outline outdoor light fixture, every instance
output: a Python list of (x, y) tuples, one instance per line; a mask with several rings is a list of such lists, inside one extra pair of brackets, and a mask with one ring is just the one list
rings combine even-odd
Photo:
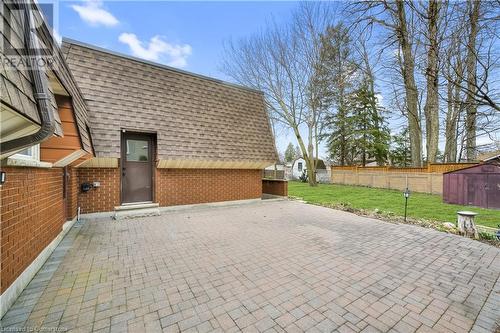
[(403, 194), (405, 198), (405, 203), (404, 216), (404, 220), (406, 223), (407, 219), (407, 207), (408, 199), (410, 195), (410, 191), (408, 187), (407, 187), (403, 193)]
[(3, 185), (5, 183), (6, 179), (6, 172), (2, 171), (0, 171), (0, 185)]
[(93, 184), (91, 183), (86, 182), (81, 184), (81, 190), (84, 194), (85, 193), (89, 191), (93, 188)]

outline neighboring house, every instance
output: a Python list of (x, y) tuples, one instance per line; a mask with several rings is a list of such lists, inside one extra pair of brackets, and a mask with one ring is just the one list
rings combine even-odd
[(285, 170), (286, 165), (282, 164), (275, 164), (268, 166), (264, 169), (268, 171), (272, 171), (276, 170), (281, 171)]
[(284, 166), (284, 178), (285, 180), (289, 180), (293, 179), (292, 176), (292, 169), (293, 163), (287, 162)]
[(500, 150), (495, 150), (497, 151), (492, 151), (483, 153), (478, 156), (478, 160), (481, 161), (485, 161), (496, 160), (494, 159), (500, 160)]
[[(1, 171), (6, 180), (0, 185), (1, 206), (0, 210), (2, 243), (0, 291), (1, 317), (42, 265), (75, 220), (77, 213), (109, 212), (143, 206), (164, 206), (262, 198), (262, 169), (276, 162), (277, 156), (262, 93), (258, 91), (108, 51), (66, 39), (60, 49), (38, 10), (25, 10), (37, 24), (37, 29), (32, 28), (31, 38), (24, 38), (22, 10), (13, 10), (13, 3), (5, 3), (1, 13), (5, 28), (1, 32), (3, 40), (1, 82)], [(45, 48), (43, 56), (53, 62), (53, 66), (31, 71), (8, 65), (4, 60), (12, 44), (21, 49), (36, 40)]]
[[(291, 169), (291, 179), (297, 180), (305, 171), (307, 174), (307, 168), (306, 161), (301, 157), (293, 162)], [(328, 173), (326, 166), (323, 160), (319, 159), (317, 163), (316, 174), (316, 180), (322, 182), (329, 182)]]
[(307, 168), (306, 169), (306, 164), (305, 160), (301, 157), (294, 160), (291, 165), (291, 173), (290, 171), (291, 179), (295, 180), (299, 178)]
[[(376, 162), (378, 161), (368, 161), (365, 165), (365, 167), (375, 167), (380, 165)], [(359, 163), (358, 164), (359, 166)]]

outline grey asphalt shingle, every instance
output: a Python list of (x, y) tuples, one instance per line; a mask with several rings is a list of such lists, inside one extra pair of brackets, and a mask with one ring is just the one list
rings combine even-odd
[(70, 40), (63, 40), (63, 49), (67, 62), (89, 107), (96, 156), (120, 158), (120, 129), (157, 132), (159, 159), (192, 159), (212, 161), (268, 161), (272, 163), (276, 160), (276, 153), (262, 93), (168, 67), (113, 53), (109, 51)]

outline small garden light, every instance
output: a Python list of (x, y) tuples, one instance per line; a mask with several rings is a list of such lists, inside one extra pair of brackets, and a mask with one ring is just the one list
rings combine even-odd
[(403, 193), (403, 194), (405, 198), (405, 203), (404, 216), (404, 220), (406, 223), (407, 219), (407, 207), (408, 199), (410, 195), (410, 191), (408, 187), (407, 187)]

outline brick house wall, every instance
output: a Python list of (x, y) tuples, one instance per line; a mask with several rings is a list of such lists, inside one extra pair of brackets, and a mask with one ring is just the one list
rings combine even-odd
[(7, 180), (0, 188), (1, 252), (1, 266), (0, 293), (3, 293), (53, 239), (62, 231), (62, 227), (65, 222), (65, 210), (63, 196), (63, 169), (59, 168), (48, 169), (36, 168), (13, 168), (7, 167), (1, 169), (7, 173)]
[(288, 182), (285, 180), (277, 180), (263, 179), (262, 182), (262, 192), (268, 194), (282, 196), (288, 196)]
[(202, 203), (250, 199), (261, 198), (262, 192), (261, 170), (245, 169), (156, 169), (155, 200), (162, 206), (180, 205)]
[[(121, 204), (120, 199), (120, 168), (78, 168), (78, 180), (79, 204), (81, 208), (81, 213), (83, 214), (99, 212), (108, 212), (113, 211), (115, 206), (119, 206)], [(82, 183), (87, 182), (92, 183), (96, 181), (100, 182), (100, 187), (92, 189), (86, 193), (82, 193), (79, 188)]]
[[(260, 198), (262, 194), (262, 171), (249, 169), (155, 169), (154, 200), (162, 206), (180, 205), (250, 199)], [(79, 192), (79, 203), (82, 214), (100, 212), (109, 212), (121, 204), (120, 197), (120, 168), (79, 168), (78, 173), (78, 187), (84, 182), (100, 181), (100, 187), (92, 189), (86, 193)]]

